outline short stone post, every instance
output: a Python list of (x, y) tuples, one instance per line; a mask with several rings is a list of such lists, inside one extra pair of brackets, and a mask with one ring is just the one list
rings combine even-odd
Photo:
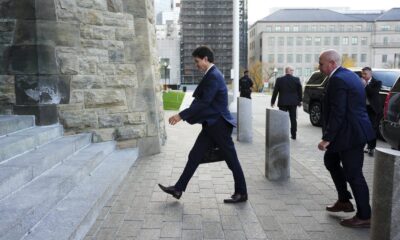
[(289, 117), (288, 113), (283, 111), (272, 109), (266, 109), (266, 132), (265, 171), (265, 176), (270, 180), (287, 180), (290, 176), (290, 151), (289, 128)]
[(241, 142), (246, 142), (251, 143), (253, 139), (252, 122), (252, 103), (251, 99), (240, 97), (238, 97), (238, 108), (237, 117), (238, 115), (237, 124), (237, 129), (238, 133), (237, 136), (237, 140)]
[(394, 240), (400, 239), (400, 151), (383, 148), (377, 148), (376, 150), (373, 186), (372, 207), (371, 240)]

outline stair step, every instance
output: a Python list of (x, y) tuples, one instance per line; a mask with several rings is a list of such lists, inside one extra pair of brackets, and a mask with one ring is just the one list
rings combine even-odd
[(56, 124), (58, 125), (43, 126), (39, 127), (35, 127), (13, 133), (1, 138), (0, 139), (0, 163), (9, 159), (17, 156), (33, 149), (39, 146), (61, 137), (63, 134), (63, 126)]
[(32, 151), (10, 160), (0, 165), (0, 200), (12, 192), (15, 191), (22, 186), (31, 181), (42, 173), (63, 161), (79, 150), (89, 145), (91, 141), (91, 134), (88, 133), (82, 134), (63, 137), (54, 141), (41, 146)]
[(126, 149), (116, 151), (109, 155), (92, 174), (84, 179), (79, 186), (75, 188), (33, 228), (29, 232), (23, 239), (26, 240), (49, 239), (83, 239), (96, 219), (99, 213), (108, 200), (127, 174), (130, 168), (134, 163), (138, 156), (138, 149)]
[(24, 115), (1, 115), (0, 118), (0, 136), (2, 136), (21, 130), (35, 126), (35, 120), (34, 116)]
[(22, 188), (0, 201), (0, 239), (19, 239), (25, 235), (31, 227), (37, 224), (50, 210), (99, 165), (101, 161), (115, 149), (115, 142), (102, 142), (104, 143), (93, 144), (84, 149), (54, 168), (44, 173)]

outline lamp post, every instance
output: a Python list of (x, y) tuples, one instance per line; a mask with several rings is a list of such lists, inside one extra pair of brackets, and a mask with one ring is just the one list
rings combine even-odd
[(275, 87), (276, 80), (276, 76), (278, 72), (278, 69), (275, 67), (273, 70), (274, 81), (274, 85)]
[(168, 90), (167, 89), (167, 85), (166, 80), (167, 82), (167, 78), (166, 75), (167, 77), (167, 72), (168, 64), (165, 60), (163, 64), (164, 68), (164, 91)]

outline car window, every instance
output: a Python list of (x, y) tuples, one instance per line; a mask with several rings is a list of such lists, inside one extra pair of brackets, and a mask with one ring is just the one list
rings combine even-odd
[(400, 77), (394, 85), (391, 91), (394, 92), (400, 92)]
[(321, 84), (324, 80), (326, 77), (323, 73), (319, 72), (316, 72), (312, 74), (310, 78), (307, 82), (307, 84)]
[(382, 71), (376, 70), (378, 71), (373, 71), (373, 77), (378, 80), (382, 82), (382, 89), (389, 90), (391, 89), (394, 84), (396, 80), (400, 77), (400, 71)]

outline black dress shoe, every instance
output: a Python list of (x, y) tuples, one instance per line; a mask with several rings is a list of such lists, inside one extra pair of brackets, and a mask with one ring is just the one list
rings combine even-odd
[(224, 203), (235, 203), (244, 202), (248, 200), (248, 195), (246, 194), (240, 194), (234, 193), (236, 194), (232, 195), (230, 199), (224, 199)]
[(296, 136), (293, 135), (290, 137), (294, 140), (296, 140)]
[(182, 195), (182, 191), (177, 190), (174, 186), (172, 186), (166, 187), (160, 184), (157, 185), (165, 192), (165, 193), (170, 194), (175, 198), (179, 200)]

